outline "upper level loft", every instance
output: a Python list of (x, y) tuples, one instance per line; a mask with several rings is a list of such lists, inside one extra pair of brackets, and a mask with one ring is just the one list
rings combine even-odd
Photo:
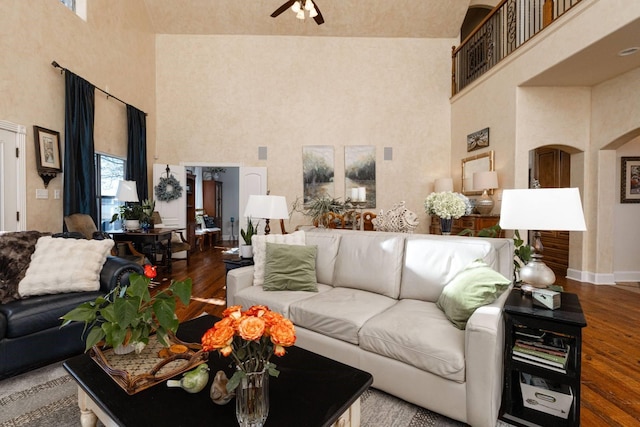
[(487, 72), (505, 58), (581, 1), (582, 0), (502, 0), (462, 42), (458, 47), (454, 47), (452, 53), (452, 95), (456, 94)]

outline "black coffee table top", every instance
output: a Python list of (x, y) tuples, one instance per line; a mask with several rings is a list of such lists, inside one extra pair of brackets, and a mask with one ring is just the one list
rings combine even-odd
[[(114, 421), (123, 426), (157, 425), (162, 426), (238, 426), (235, 415), (235, 399), (223, 406), (214, 405), (209, 396), (209, 389), (216, 371), (225, 370), (229, 378), (233, 372), (230, 359), (211, 352), (208, 363), (211, 370), (208, 386), (200, 393), (190, 394), (178, 388), (168, 388), (164, 382), (130, 396), (123, 390), (86, 354), (69, 359), (63, 364), (66, 369), (84, 390)], [(297, 347), (290, 347), (285, 356), (272, 358), (281, 374), (278, 378), (270, 377), (270, 411), (265, 427), (286, 426), (313, 427), (330, 426), (349, 408), (372, 383), (371, 374), (313, 353)], [(204, 316), (184, 323), (180, 326), (177, 336), (185, 342), (200, 342), (201, 335), (219, 319), (209, 316)]]

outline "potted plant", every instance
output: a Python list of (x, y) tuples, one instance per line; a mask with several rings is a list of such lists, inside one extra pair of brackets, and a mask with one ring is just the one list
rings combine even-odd
[(168, 334), (177, 332), (179, 323), (175, 310), (178, 298), (185, 306), (189, 304), (193, 283), (189, 277), (183, 281), (174, 281), (166, 288), (151, 296), (148, 288), (150, 280), (156, 275), (155, 266), (145, 265), (145, 275), (134, 273), (129, 276), (129, 286), (125, 287), (118, 285), (107, 295), (98, 297), (94, 300), (81, 304), (63, 316), (63, 327), (73, 322), (84, 322), (87, 333), (85, 351), (102, 342), (104, 345), (113, 347), (115, 352), (126, 352), (134, 350), (139, 353), (148, 344), (150, 335), (155, 333), (158, 340), (163, 346), (169, 346)]
[(311, 218), (314, 225), (324, 227), (328, 226), (327, 221), (327, 213), (332, 212), (338, 214), (343, 214), (347, 209), (351, 208), (350, 199), (343, 203), (339, 199), (326, 196), (321, 196), (315, 197), (305, 204), (301, 202), (300, 198), (297, 198), (292, 205), (292, 211), (297, 211)]
[(123, 220), (123, 225), (125, 230), (134, 230), (140, 228), (140, 220), (144, 217), (144, 213), (143, 206), (138, 203), (126, 203), (119, 206), (118, 209), (118, 213), (113, 214), (111, 221), (112, 223), (118, 220)]
[(145, 230), (149, 228), (153, 225), (152, 222), (152, 217), (155, 207), (155, 201), (151, 201), (150, 199), (144, 199), (141, 204), (142, 210), (142, 214), (140, 220), (140, 226)]
[(257, 228), (259, 221), (254, 228), (254, 226), (250, 217), (247, 220), (247, 226), (246, 230), (241, 229), (241, 235), (245, 243), (245, 244), (240, 246), (240, 253), (242, 258), (253, 258), (252, 241), (252, 236), (257, 233)]

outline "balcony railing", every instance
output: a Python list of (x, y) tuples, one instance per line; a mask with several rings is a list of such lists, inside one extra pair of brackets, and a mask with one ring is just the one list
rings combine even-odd
[(484, 74), (535, 35), (582, 0), (502, 0), (478, 26), (473, 32), (466, 37), (458, 47), (454, 47), (452, 53), (452, 95), (456, 94)]

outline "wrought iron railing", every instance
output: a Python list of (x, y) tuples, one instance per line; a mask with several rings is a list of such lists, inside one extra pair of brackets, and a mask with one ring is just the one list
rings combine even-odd
[(582, 0), (502, 0), (476, 28), (473, 32), (466, 37), (458, 47), (454, 47), (452, 51), (452, 95), (456, 94), (481, 76), (559, 17)]

